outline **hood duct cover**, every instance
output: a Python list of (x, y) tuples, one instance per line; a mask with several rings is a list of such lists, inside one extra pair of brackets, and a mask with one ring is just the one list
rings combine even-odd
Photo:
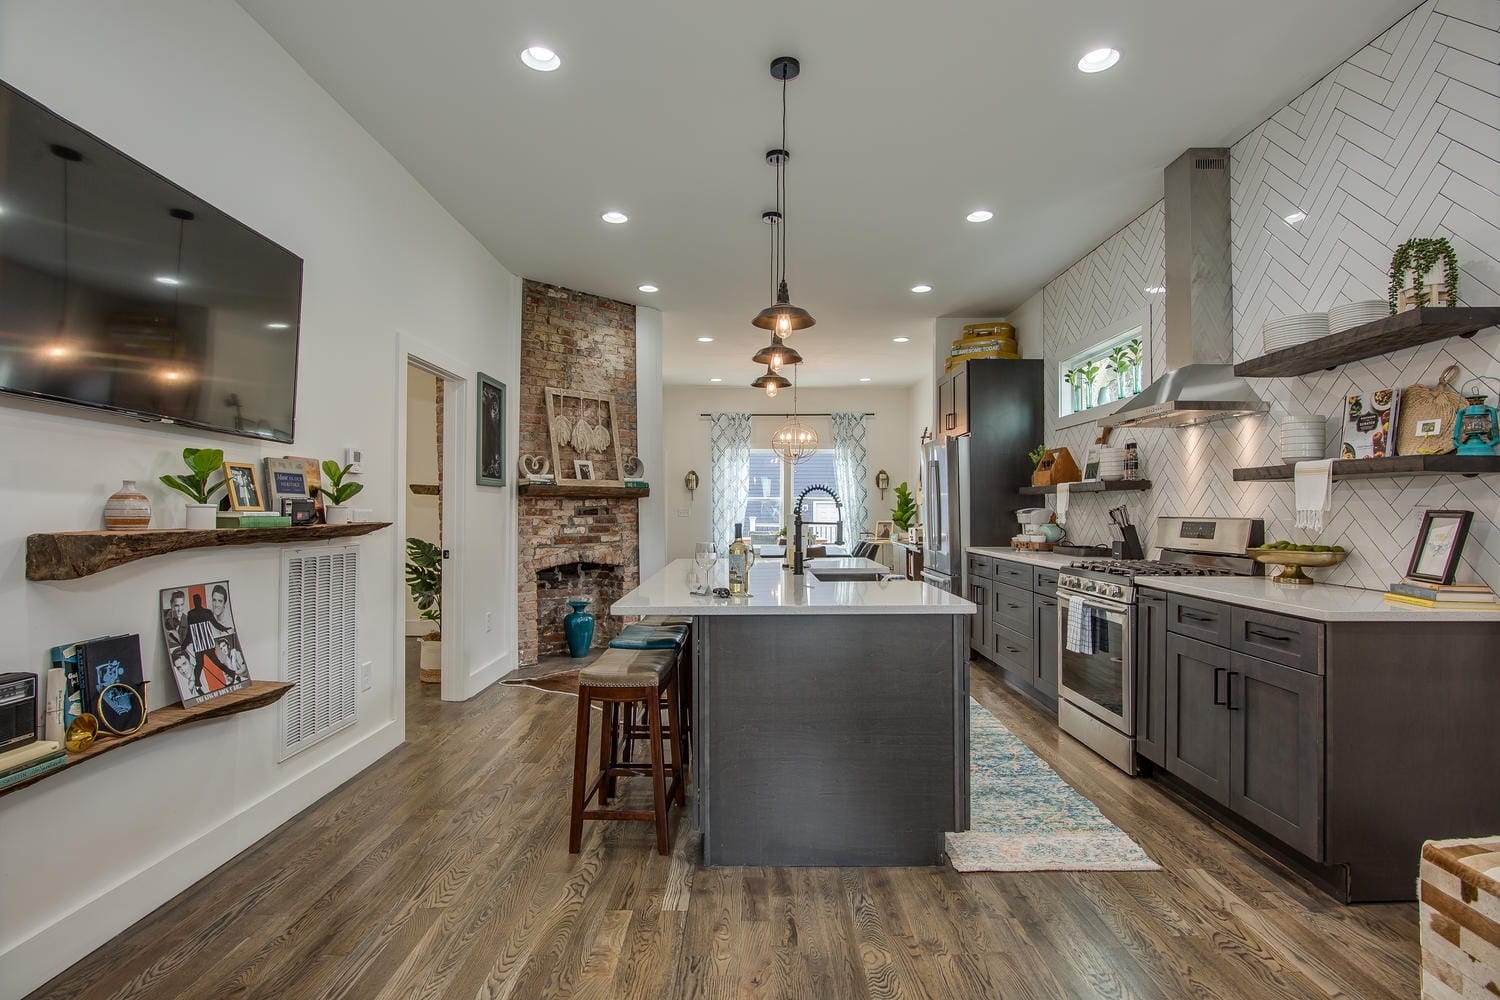
[(1233, 344), (1230, 231), (1229, 149), (1196, 147), (1184, 153), (1164, 171), (1166, 287), (1166, 373), (1099, 423), (1108, 427), (1178, 426), (1266, 411), (1268, 406), (1232, 368)]

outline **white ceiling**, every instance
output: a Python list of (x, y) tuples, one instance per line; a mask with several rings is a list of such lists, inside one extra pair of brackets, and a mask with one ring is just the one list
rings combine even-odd
[[(909, 384), (927, 367), (936, 315), (1002, 315), (1161, 196), (1161, 168), (1186, 146), (1230, 143), (1408, 12), (1413, 0), (1132, 0), (1007, 0), (684, 3), (667, 0), (482, 0), (240, 0), (242, 6), (514, 273), (663, 309), (667, 383), (747, 382), (756, 375), (748, 357), (768, 339), (747, 320), (770, 300), (768, 232), (758, 216), (772, 204), (772, 174), (762, 155), (778, 140), (779, 87), (767, 70), (773, 55), (795, 54), (804, 68), (789, 90), (789, 275), (793, 301), (811, 310), (819, 324), (791, 341), (805, 354), (804, 385)], [(1081, 53), (1104, 44), (1124, 53), (1116, 68), (1090, 77), (1074, 68)], [(556, 49), (562, 69), (542, 74), (523, 67), (518, 50), (533, 43)], [(981, 206), (996, 213), (989, 224), (967, 224), (964, 215)], [(609, 208), (627, 212), (630, 223), (612, 227), (599, 219)], [(936, 289), (923, 297), (907, 290), (921, 281)], [(635, 291), (645, 281), (661, 287), (653, 296)]]

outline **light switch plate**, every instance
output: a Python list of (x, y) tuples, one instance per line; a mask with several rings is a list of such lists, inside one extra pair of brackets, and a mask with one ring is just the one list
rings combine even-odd
[(361, 690), (366, 691), (370, 690), (373, 685), (372, 673), (373, 661), (367, 660), (362, 662), (360, 668)]
[(689, 515), (689, 508), (677, 508), (677, 517), (682, 518), (687, 518)]

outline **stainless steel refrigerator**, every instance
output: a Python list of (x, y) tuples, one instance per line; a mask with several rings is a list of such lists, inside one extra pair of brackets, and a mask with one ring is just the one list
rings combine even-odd
[(968, 543), (964, 532), (962, 475), (967, 462), (968, 437), (948, 437), (923, 444), (923, 495), (924, 517), (922, 578), (926, 583), (952, 593), (962, 592), (962, 559)]

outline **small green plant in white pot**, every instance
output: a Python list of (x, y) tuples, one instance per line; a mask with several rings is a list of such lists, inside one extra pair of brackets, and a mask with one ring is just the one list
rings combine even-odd
[(441, 683), (441, 607), (442, 561), (440, 548), (431, 542), (417, 537), (407, 539), (407, 562), (405, 568), (405, 578), (412, 598), (421, 619), (431, 622), (435, 628), (421, 637), (419, 672), (419, 680), (424, 683)]
[(227, 485), (224, 477), (210, 483), (210, 478), (222, 468), (223, 453), (221, 449), (186, 448), (181, 455), (189, 471), (189, 475), (164, 475), (159, 478), (162, 483), (188, 497), (190, 502), (185, 505), (185, 527), (195, 530), (215, 529), (218, 504), (212, 500), (213, 496)]
[(325, 516), (327, 524), (344, 524), (352, 521), (352, 509), (342, 506), (363, 490), (363, 484), (356, 482), (344, 482), (353, 465), (339, 466), (334, 460), (325, 460), (321, 465), (325, 485), (320, 487), (320, 491), (329, 502), (325, 507)]

